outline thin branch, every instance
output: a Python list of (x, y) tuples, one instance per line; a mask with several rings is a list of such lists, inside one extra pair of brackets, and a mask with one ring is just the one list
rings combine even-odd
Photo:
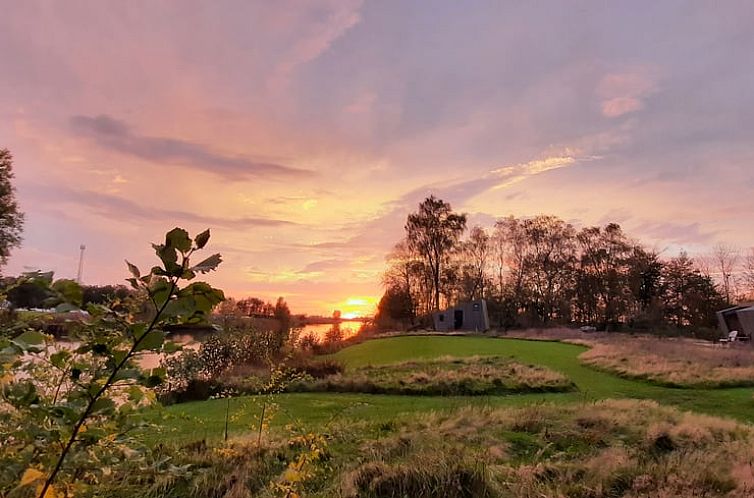
[(175, 291), (179, 277), (171, 278), (171, 288), (165, 301), (143, 334), (135, 342), (125, 357), (117, 364), (104, 384), (91, 399), (82, 415), (73, 428), (72, 433), (55, 466), (52, 472), (45, 482), (45, 483), (39, 494), (39, 498), (44, 498), (49, 488), (54, 481), (61, 468), (66, 456), (70, 451), (84, 423), (91, 413), (97, 400), (101, 397), (114, 381), (115, 377), (119, 371), (130, 359), (143, 339), (153, 330)]

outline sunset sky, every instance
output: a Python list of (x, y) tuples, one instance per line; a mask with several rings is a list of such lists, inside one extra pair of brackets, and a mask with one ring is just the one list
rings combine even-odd
[(176, 225), (194, 232), (212, 228), (211, 250), (222, 252), (225, 262), (209, 279), (232, 296), (286, 297), (295, 313), (369, 313), (378, 297), (385, 254), (401, 236), (406, 214), (432, 192), (470, 216), (470, 223), (491, 226), (497, 216), (554, 214), (579, 225), (617, 221), (631, 234), (672, 256), (683, 248), (694, 254), (722, 240), (744, 248), (754, 244), (754, 2), (650, 1), (611, 2), (343, 1), (0, 1), (0, 145), (14, 153), (19, 203), (27, 216), (23, 247), (15, 251), (4, 273), (15, 274), (30, 269), (54, 270), (59, 277), (75, 277), (80, 243), (87, 244), (84, 283), (120, 283), (126, 276), (124, 257), (150, 268), (154, 257), (149, 244)]

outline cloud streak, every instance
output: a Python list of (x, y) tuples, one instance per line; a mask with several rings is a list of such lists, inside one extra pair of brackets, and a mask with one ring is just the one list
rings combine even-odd
[(134, 202), (124, 198), (108, 194), (85, 190), (75, 190), (62, 187), (50, 188), (46, 187), (28, 188), (28, 192), (39, 198), (55, 199), (59, 202), (67, 202), (81, 206), (88, 212), (93, 213), (111, 220), (143, 221), (166, 220), (176, 223), (194, 223), (214, 227), (222, 227), (236, 229), (294, 226), (298, 223), (280, 219), (260, 217), (249, 217), (231, 218), (198, 214), (185, 211), (156, 208)]
[(216, 174), (230, 180), (242, 180), (252, 178), (270, 178), (274, 179), (299, 178), (313, 176), (313, 172), (274, 163), (256, 161), (243, 157), (226, 155), (215, 151), (204, 145), (186, 140), (164, 137), (156, 137), (136, 134), (125, 122), (104, 114), (95, 117), (79, 115), (70, 118), (71, 127), (75, 133), (95, 142), (98, 146), (155, 163), (165, 163), (186, 166), (199, 170)]

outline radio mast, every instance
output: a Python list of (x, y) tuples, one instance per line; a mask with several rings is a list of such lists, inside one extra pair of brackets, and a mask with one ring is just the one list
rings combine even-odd
[(86, 248), (85, 244), (81, 244), (80, 247), (80, 256), (77, 275), (77, 280), (76, 278), (77, 283), (81, 284), (82, 281), (83, 267), (84, 252)]

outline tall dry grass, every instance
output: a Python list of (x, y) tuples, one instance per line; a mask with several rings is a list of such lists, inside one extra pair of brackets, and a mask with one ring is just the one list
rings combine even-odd
[[(754, 428), (734, 421), (684, 412), (649, 401), (610, 400), (566, 405), (536, 404), (518, 408), (469, 407), (378, 422), (345, 418), (327, 425), (328, 449), (296, 483), (299, 496), (353, 498), (555, 498), (700, 498), (742, 498), (754, 496)], [(202, 442), (178, 447), (159, 445), (148, 453), (146, 461), (114, 465), (111, 477), (99, 487), (97, 496), (124, 498), (128, 496), (242, 498), (282, 496), (271, 483), (278, 483), (289, 474), (291, 462), (300, 461), (300, 454), (309, 452), (305, 444), (293, 444), (290, 435), (274, 431), (261, 445), (246, 437), (213, 447)]]
[[(478, 496), (526, 498), (559, 497), (613, 498), (622, 497), (653, 497), (668, 498), (719, 497), (740, 498), (754, 496), (754, 474), (751, 463), (754, 458), (754, 433), (751, 428), (731, 421), (685, 413), (647, 401), (620, 400), (568, 406), (534, 405), (519, 409), (492, 409), (466, 408), (454, 413), (439, 413), (405, 424), (395, 434), (362, 444), (362, 463), (340, 474), (342, 496), (381, 498), (404, 496), (428, 497), (435, 496), (471, 497)], [(444, 495), (436, 492), (438, 483), (455, 483)]]
[(359, 368), (323, 378), (292, 383), (289, 387), (289, 391), (339, 392), (355, 392), (377, 394), (436, 395), (484, 395), (529, 392), (560, 392), (574, 389), (573, 383), (561, 373), (539, 366), (524, 364), (507, 358), (474, 356), (465, 358), (444, 357), (429, 361), (413, 361), (380, 366), (370, 366)]
[(649, 338), (625, 338), (591, 341), (591, 349), (581, 354), (580, 359), (584, 364), (630, 378), (647, 380), (667, 386), (705, 388), (754, 386), (754, 349), (747, 345), (732, 345), (728, 347), (715, 347), (702, 345), (686, 340), (665, 340)]

